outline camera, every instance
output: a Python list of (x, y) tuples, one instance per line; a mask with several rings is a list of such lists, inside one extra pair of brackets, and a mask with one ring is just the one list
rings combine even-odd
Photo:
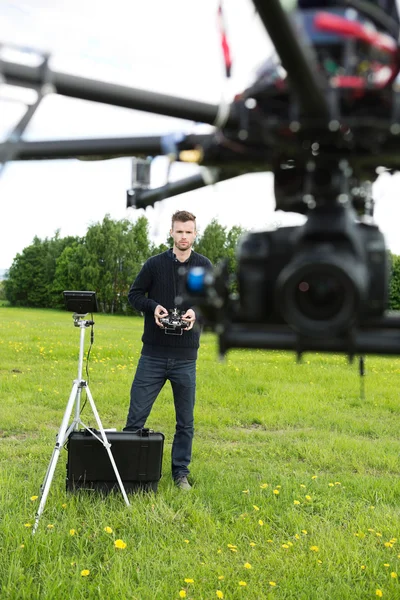
[(188, 328), (188, 323), (184, 322), (182, 318), (184, 311), (180, 311), (177, 307), (172, 309), (168, 309), (168, 316), (166, 317), (160, 318), (160, 322), (161, 322), (164, 328), (165, 333), (171, 335), (182, 335), (184, 329)]
[(269, 232), (249, 233), (241, 240), (238, 250), (238, 267), (237, 278), (240, 299), (236, 317), (242, 322), (287, 324), (300, 335), (307, 337), (318, 337), (342, 335), (354, 326), (366, 323), (369, 318), (382, 316), (386, 308), (389, 271), (389, 261), (383, 236), (375, 224), (357, 222), (352, 208), (338, 205), (327, 209), (315, 208), (303, 226), (285, 227)]
[(204, 324), (218, 334), (221, 355), (231, 348), (294, 349), (299, 355), (305, 351), (346, 352), (349, 356), (365, 353), (379, 353), (396, 354), (400, 351), (399, 316), (386, 314), (390, 272), (390, 257), (382, 234), (371, 218), (360, 217), (350, 201), (345, 203), (337, 202), (311, 209), (304, 225), (280, 228), (276, 230), (246, 233), (240, 240), (237, 249), (237, 268), (234, 275), (228, 273), (227, 262), (221, 262), (211, 272), (197, 267), (189, 271), (186, 282), (187, 296), (184, 300), (195, 304), (201, 313)]

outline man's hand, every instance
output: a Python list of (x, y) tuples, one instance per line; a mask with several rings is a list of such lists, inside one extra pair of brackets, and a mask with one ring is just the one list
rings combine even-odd
[(167, 310), (161, 305), (157, 305), (156, 310), (155, 308), (154, 315), (155, 321), (158, 326), (162, 328), (164, 327), (162, 323), (160, 322), (160, 318), (163, 318), (168, 316), (168, 310)]
[(193, 309), (188, 309), (184, 315), (182, 315), (182, 320), (189, 324), (186, 328), (186, 331), (192, 329), (196, 320), (196, 315)]

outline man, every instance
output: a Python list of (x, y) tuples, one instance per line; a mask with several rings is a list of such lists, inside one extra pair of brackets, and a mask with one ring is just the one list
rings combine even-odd
[(176, 428), (172, 448), (172, 476), (177, 486), (189, 490), (191, 486), (187, 479), (192, 452), (192, 443), (194, 432), (194, 412), (196, 377), (196, 362), (199, 345), (200, 332), (193, 328), (196, 318), (194, 310), (187, 305), (180, 306), (179, 310), (184, 311), (182, 317), (187, 327), (182, 330), (182, 335), (171, 334), (163, 325), (160, 319), (168, 316), (168, 310), (176, 307), (175, 298), (184, 295), (185, 278), (181, 271), (196, 266), (211, 267), (211, 262), (205, 257), (193, 251), (192, 247), (196, 237), (196, 221), (194, 215), (186, 211), (178, 211), (172, 217), (172, 227), (170, 233), (173, 239), (173, 248), (167, 251), (152, 257), (146, 261), (131, 287), (128, 296), (131, 306), (145, 314), (144, 331), (142, 338), (143, 347), (132, 386), (130, 404), (125, 430), (136, 430), (143, 427), (154, 403), (167, 379), (171, 382), (174, 400), (176, 420)]

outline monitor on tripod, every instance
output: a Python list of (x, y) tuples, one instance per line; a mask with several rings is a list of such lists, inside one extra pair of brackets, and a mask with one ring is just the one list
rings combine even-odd
[(65, 306), (67, 311), (71, 311), (78, 314), (82, 314), (93, 313), (98, 312), (98, 308), (96, 296), (96, 292), (92, 291), (63, 291), (64, 296)]

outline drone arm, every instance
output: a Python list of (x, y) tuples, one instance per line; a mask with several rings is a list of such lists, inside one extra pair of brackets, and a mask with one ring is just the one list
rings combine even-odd
[(130, 189), (127, 193), (127, 207), (142, 208), (146, 208), (153, 205), (158, 201), (164, 200), (170, 197), (205, 187), (205, 186), (214, 184), (240, 175), (242, 172), (216, 169), (211, 169), (203, 168), (200, 173), (184, 178), (174, 182), (170, 182), (163, 186), (151, 189)]
[[(56, 93), (66, 96), (132, 109), (193, 121), (211, 124), (215, 124), (219, 111), (219, 106), (198, 101), (151, 92), (139, 89), (71, 75), (54, 71), (51, 71), (49, 80), (55, 89)], [(36, 67), (3, 61), (1, 66), (2, 74), (7, 84), (37, 89), (41, 86), (42, 78), (40, 67)], [(234, 115), (229, 115), (227, 121), (231, 125), (235, 123)]]
[[(97, 160), (127, 156), (157, 156), (165, 153), (164, 136), (145, 136), (143, 137), (86, 139), (70, 140), (57, 140), (26, 142), (19, 142), (17, 154), (13, 160), (44, 160), (74, 158), (80, 158)], [(187, 135), (179, 142), (178, 150), (191, 149), (202, 144), (212, 136), (206, 135)], [(1, 152), (2, 144), (0, 145)]]
[(318, 76), (319, 69), (317, 60), (311, 47), (305, 47), (298, 38), (279, 0), (253, 0), (262, 22), (272, 41), (287, 73), (291, 86), (298, 97), (304, 114), (325, 119), (329, 118), (329, 110), (324, 92), (325, 83), (322, 77)]

